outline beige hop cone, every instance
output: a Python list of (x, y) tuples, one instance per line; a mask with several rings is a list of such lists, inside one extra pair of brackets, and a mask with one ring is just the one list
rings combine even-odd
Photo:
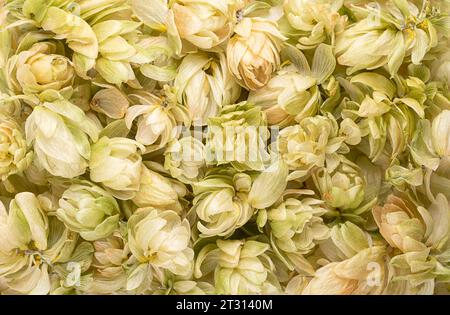
[(389, 195), (383, 206), (375, 206), (372, 211), (380, 232), (383, 237), (392, 247), (400, 249), (403, 253), (421, 251), (429, 247), (440, 249), (446, 241), (449, 233), (450, 206), (446, 198), (443, 194), (438, 194), (435, 199), (426, 210), (423, 206), (415, 206), (410, 200), (394, 195)]
[(32, 161), (33, 157), (33, 153), (30, 151), (25, 139), (25, 135), (22, 127), (17, 122), (15, 119), (0, 115), (0, 139), (2, 139), (2, 144), (0, 147), (0, 177), (4, 182), (10, 175), (22, 172), (28, 168)]
[(136, 141), (127, 138), (119, 137), (108, 138), (105, 135), (92, 145), (91, 150), (91, 157), (89, 162), (90, 178), (93, 182), (100, 183), (114, 196), (120, 199), (127, 200), (133, 198), (139, 190), (140, 185), (142, 162), (142, 157), (139, 152), (144, 150), (144, 147)]
[(53, 7), (53, 2), (38, 1), (32, 0), (26, 0), (23, 4), (22, 11), (25, 16), (35, 21), (43, 30), (51, 32), (61, 39), (65, 39), (67, 44), (74, 52), (72, 59), (77, 74), (87, 78), (87, 72), (94, 67), (98, 52), (98, 41), (96, 35), (88, 23), (77, 15), (57, 6), (65, 4), (56, 2)]
[(182, 207), (179, 201), (186, 193), (186, 187), (182, 184), (163, 176), (157, 172), (150, 169), (143, 165), (142, 164), (140, 175), (139, 189), (131, 200), (139, 207), (157, 207), (161, 209), (170, 209), (178, 212), (182, 210)]
[(93, 242), (94, 252), (92, 267), (94, 268), (93, 280), (92, 284), (88, 290), (89, 293), (100, 294), (106, 294), (110, 292), (120, 292), (125, 290), (127, 277), (125, 268), (130, 255), (130, 251), (126, 240), (121, 229), (117, 229), (107, 238), (97, 240)]
[(284, 13), (290, 27), (286, 32), (295, 34), (298, 39), (297, 47), (301, 49), (312, 49), (321, 43), (328, 41), (334, 44), (335, 36), (344, 30), (347, 25), (347, 15), (340, 15), (339, 11), (343, 5), (343, 1), (305, 0), (288, 0), (283, 3)]
[(217, 294), (275, 294), (279, 292), (279, 284), (277, 278), (273, 273), (275, 266), (270, 258), (266, 253), (269, 249), (269, 245), (264, 243), (253, 240), (222, 240), (218, 239), (216, 243), (207, 245), (202, 248), (197, 257), (195, 264), (195, 277), (200, 278), (213, 272), (215, 288)]
[(49, 293), (53, 287), (58, 285), (66, 280), (66, 276), (70, 276), (70, 271), (67, 264), (70, 260), (83, 263), (87, 270), (90, 263), (89, 251), (90, 245), (86, 243), (77, 244), (78, 235), (65, 228), (62, 222), (54, 217), (47, 214), (45, 197), (41, 195), (37, 196), (29, 192), (22, 192), (17, 194), (10, 203), (8, 213), (0, 204), (0, 232), (2, 236), (0, 243), (0, 278), (4, 281), (7, 288), (4, 292), (10, 294), (36, 294), (40, 295)]
[(383, 259), (386, 252), (384, 246), (375, 246), (363, 250), (351, 258), (343, 261), (330, 263), (318, 269), (314, 277), (304, 288), (301, 293), (305, 295), (323, 294), (324, 295), (357, 295), (378, 294), (382, 293), (386, 285), (386, 279), (384, 261)]
[(49, 89), (59, 90), (72, 85), (75, 72), (71, 61), (66, 57), (57, 53), (57, 44), (50, 42), (38, 42), (34, 44), (29, 48), (15, 55), (9, 59), (7, 66), (11, 75), (10, 86), (17, 92), (27, 94), (39, 93)]
[(320, 44), (315, 51), (310, 66), (308, 60), (302, 52), (293, 46), (286, 45), (283, 51), (290, 61), (287, 65), (282, 67), (268, 82), (264, 87), (255, 91), (250, 91), (248, 101), (263, 108), (267, 116), (268, 123), (271, 125), (277, 125), (282, 128), (293, 123), (316, 114), (322, 101), (322, 98), (319, 87), (322, 86), (327, 92), (329, 84), (333, 91), (332, 86), (336, 84), (332, 74), (336, 66), (336, 61), (334, 56), (332, 47), (324, 44)]
[(67, 178), (73, 178), (84, 173), (87, 167), (91, 152), (90, 141), (95, 141), (97, 140), (100, 129), (95, 120), (87, 116), (80, 108), (66, 100), (60, 95), (51, 93), (51, 91), (47, 91), (43, 103), (35, 107), (25, 123), (25, 130), (27, 142), (33, 145), (35, 156), (43, 167), (52, 175)]
[(185, 56), (178, 68), (174, 83), (178, 102), (185, 105), (188, 110), (190, 118), (194, 125), (205, 125), (208, 119), (217, 115), (222, 107), (226, 105), (233, 104), (238, 98), (241, 91), (240, 87), (232, 76), (227, 67), (227, 60), (225, 54), (220, 53), (215, 56), (202, 53), (196, 53)]
[(272, 75), (280, 67), (280, 51), (283, 41), (287, 39), (280, 33), (275, 22), (262, 18), (257, 17), (253, 18), (245, 18), (236, 25), (234, 30), (235, 34), (229, 41), (227, 47), (227, 56), (228, 66), (231, 72), (242, 86), (250, 90), (256, 90), (266, 85)]
[(165, 85), (160, 97), (148, 92), (144, 92), (135, 95), (137, 104), (128, 108), (125, 117), (125, 122), (128, 129), (131, 129), (134, 121), (136, 120), (137, 129), (135, 140), (146, 147), (147, 152), (155, 151), (164, 147), (173, 139), (179, 137), (181, 125), (190, 126), (190, 120), (187, 108), (179, 104), (173, 88)]
[(178, 0), (174, 1), (160, 0), (132, 0), (131, 5), (133, 12), (146, 26), (159, 32), (166, 32), (170, 48), (176, 56), (181, 56), (189, 52), (195, 52), (199, 50), (216, 51), (222, 50), (221, 46), (229, 37), (232, 33), (234, 24), (236, 19), (236, 11), (244, 5), (240, 1), (230, 0), (203, 1), (201, 0)]
[(169, 27), (174, 25), (180, 39), (184, 40), (197, 47), (204, 50), (212, 49), (225, 41), (229, 37), (232, 32), (236, 11), (236, 6), (233, 0), (225, 0), (207, 1), (177, 0), (171, 7), (168, 18), (170, 22), (173, 18), (173, 24), (168, 23)]
[(120, 211), (119, 205), (112, 195), (98, 186), (88, 181), (82, 181), (78, 182), (74, 182), (63, 194), (59, 202), (59, 208), (56, 212), (58, 217), (70, 230), (78, 232), (85, 240), (92, 241), (109, 236), (118, 226)]
[(421, 6), (416, 6), (413, 2), (405, 1), (390, 1), (380, 4), (376, 9), (369, 5), (353, 6), (354, 10), (362, 17), (358, 22), (352, 25), (338, 35), (336, 41), (336, 52), (339, 64), (347, 66), (347, 73), (351, 74), (359, 70), (365, 69), (370, 70), (385, 66), (392, 76), (396, 74), (406, 58), (410, 57), (413, 64), (420, 64), (430, 50), (437, 45), (440, 34), (438, 30), (445, 32), (445, 28), (439, 29), (439, 19), (446, 19), (445, 14), (428, 2)]
[(195, 197), (191, 211), (195, 211), (196, 216), (198, 220), (196, 225), (200, 233), (200, 237), (223, 236), (231, 235), (237, 229), (243, 226), (252, 217), (254, 210), (248, 200), (248, 195), (251, 185), (251, 177), (245, 173), (241, 173), (228, 169), (225, 173), (209, 174), (202, 180), (193, 184), (193, 192)]
[(127, 289), (131, 290), (140, 286), (144, 280), (150, 268), (165, 270), (177, 275), (190, 277), (188, 276), (192, 274), (194, 253), (190, 245), (190, 237), (191, 233), (189, 223), (186, 219), (182, 219), (177, 213), (171, 210), (160, 210), (150, 207), (138, 209), (128, 220), (128, 242), (130, 250), (137, 261), (137, 266), (128, 277), (127, 284)]

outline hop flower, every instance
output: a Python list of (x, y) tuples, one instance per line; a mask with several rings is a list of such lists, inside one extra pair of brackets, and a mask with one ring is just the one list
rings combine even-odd
[(92, 274), (90, 268), (92, 261), (94, 249), (91, 243), (87, 242), (70, 242), (72, 246), (62, 252), (62, 257), (56, 260), (57, 264), (54, 264), (52, 270), (54, 272), (52, 275), (52, 287), (50, 293), (58, 295), (63, 294), (83, 294), (87, 292), (92, 284)]
[(361, 204), (364, 199), (365, 182), (361, 175), (359, 167), (346, 158), (341, 157), (341, 161), (336, 168), (330, 174), (329, 170), (320, 169), (312, 176), (320, 192), (323, 199), (327, 205), (344, 210), (357, 208)]
[(72, 85), (75, 73), (70, 61), (64, 56), (56, 54), (57, 50), (56, 44), (51, 42), (39, 42), (32, 45), (28, 50), (22, 51), (10, 59), (8, 65), (11, 69), (12, 77), (11, 83), (16, 91), (28, 94), (39, 93), (49, 89), (59, 90)]
[(206, 50), (211, 49), (224, 42), (232, 33), (236, 7), (233, 0), (219, 0), (212, 2), (207, 2), (199, 0), (178, 0), (170, 7), (168, 28), (173, 28), (179, 42), (182, 39), (199, 48)]
[[(279, 283), (273, 273), (274, 269), (274, 265), (271, 259), (265, 252), (269, 249), (269, 245), (264, 243), (252, 240), (217, 240), (216, 244), (211, 244), (204, 247), (198, 255), (195, 265), (195, 276), (199, 278), (214, 270), (214, 282), (217, 294), (273, 294), (279, 292)], [(216, 266), (213, 270), (207, 266)]]
[(425, 232), (424, 227), (418, 218), (413, 213), (414, 206), (407, 201), (393, 195), (390, 195), (387, 199), (383, 207), (375, 207), (373, 210), (373, 214), (381, 233), (386, 241), (393, 247), (398, 248), (403, 252), (410, 251), (420, 250), (424, 248), (422, 241)]
[(279, 134), (277, 142), (277, 146), (282, 158), (293, 172), (290, 175), (291, 178), (297, 177), (303, 177), (309, 174), (314, 167), (323, 167), (327, 161), (328, 167), (338, 164), (338, 153), (349, 151), (345, 142), (356, 144), (360, 141), (359, 130), (356, 125), (350, 123), (347, 127), (349, 130), (345, 131), (345, 123), (343, 123), (340, 130), (337, 121), (330, 115), (326, 116), (318, 116), (305, 118), (299, 124), (282, 129)]
[(130, 255), (130, 251), (127, 243), (122, 234), (118, 229), (111, 235), (106, 238), (93, 241), (94, 251), (92, 266), (95, 270), (93, 277), (93, 281), (88, 291), (91, 293), (106, 294), (112, 291), (119, 292), (125, 289), (127, 277), (126, 272), (124, 267)]
[(203, 180), (193, 184), (193, 190), (195, 197), (192, 210), (196, 213), (199, 219), (197, 227), (203, 237), (207, 237), (216, 235), (221, 236), (231, 235), (236, 229), (244, 225), (250, 219), (253, 214), (253, 209), (248, 202), (248, 195), (251, 185), (251, 177), (244, 173), (237, 173), (229, 170), (228, 174), (211, 174), (205, 177)]
[(129, 101), (122, 92), (116, 88), (110, 87), (109, 88), (103, 89), (99, 91), (93, 96), (91, 101), (90, 106), (93, 110), (104, 114), (109, 117), (115, 119), (119, 119), (124, 117), (126, 113), (129, 106)]
[[(125, 119), (126, 125), (130, 130), (134, 120), (138, 117), (137, 128), (137, 132), (135, 138), (138, 142), (146, 146), (148, 151), (154, 151), (166, 146), (171, 139), (178, 136), (178, 131), (176, 127), (178, 126), (178, 121), (187, 121), (187, 113), (170, 98), (172, 95), (169, 90), (169, 95), (165, 98), (159, 98), (151, 94), (145, 96), (144, 99), (147, 104), (145, 105), (135, 105), (128, 108)], [(163, 105), (168, 102), (167, 106)]]
[(317, 80), (314, 77), (300, 74), (293, 66), (288, 66), (281, 69), (275, 76), (270, 79), (265, 87), (249, 93), (248, 102), (262, 107), (266, 114), (269, 125), (290, 125), (295, 120), (300, 121), (304, 118), (313, 116), (317, 113), (320, 97), (319, 87), (316, 84)]
[(73, 178), (84, 173), (91, 155), (91, 151), (89, 139), (96, 141), (99, 133), (99, 129), (95, 122), (86, 116), (84, 112), (76, 106), (66, 100), (59, 98), (58, 98), (35, 107), (33, 111), (26, 121), (25, 126), (26, 138), (28, 143), (33, 144), (35, 155), (39, 162), (50, 174), (67, 178)]
[(98, 43), (96, 35), (88, 23), (78, 16), (72, 13), (52, 5), (52, 2), (30, 0), (26, 0), (23, 4), (22, 11), (25, 16), (36, 21), (43, 30), (53, 32), (61, 39), (65, 39), (67, 44), (74, 52), (72, 59), (76, 72), (81, 76), (87, 78), (87, 71), (93, 68), (98, 54)]
[(433, 292), (435, 280), (438, 284), (440, 275), (448, 274), (449, 270), (448, 263), (443, 260), (442, 254), (450, 232), (447, 223), (442, 224), (442, 222), (450, 222), (450, 207), (446, 197), (439, 193), (432, 203), (426, 209), (421, 206), (416, 206), (407, 199), (392, 195), (388, 197), (383, 207), (379, 206), (373, 208), (373, 215), (382, 236), (392, 247), (397, 248), (402, 252), (392, 257), (389, 263), (392, 268), (393, 277), (396, 281), (389, 284), (388, 292), (404, 293), (411, 292), (417, 293), (421, 292), (428, 293)]
[(428, 6), (423, 6), (420, 11), (413, 3), (408, 1), (394, 2), (381, 6), (376, 9), (367, 6), (366, 8), (358, 7), (364, 18), (351, 26), (337, 36), (336, 41), (336, 53), (340, 64), (348, 66), (347, 73), (350, 74), (363, 69), (374, 69), (386, 65), (390, 74), (395, 75), (406, 57), (410, 56), (413, 64), (419, 64), (429, 50), (437, 45), (437, 30), (434, 24), (435, 19), (431, 15), (432, 9)]
[[(377, 160), (384, 153), (391, 154), (393, 158), (406, 150), (408, 142), (411, 140), (418, 117), (423, 117), (424, 113), (423, 100), (420, 100), (420, 96), (424, 91), (411, 91), (400, 98), (395, 98), (396, 88), (388, 78), (378, 73), (366, 72), (362, 72), (352, 77), (350, 81), (350, 87), (344, 80), (340, 80), (346, 88), (353, 95), (354, 100), (348, 103), (348, 108), (343, 110), (343, 116), (348, 118), (357, 123), (361, 131), (361, 136), (366, 137), (369, 144), (369, 150), (365, 149), (370, 159)], [(405, 90), (414, 90), (420, 80), (416, 79), (409, 79), (404, 82), (406, 86)]]
[(328, 236), (328, 229), (324, 224), (320, 217), (327, 210), (318, 206), (322, 201), (310, 198), (306, 198), (300, 201), (296, 199), (288, 199), (279, 206), (275, 208), (268, 210), (267, 215), (268, 222), (271, 227), (271, 231), (275, 239), (275, 244), (282, 250), (286, 252), (296, 252), (304, 254), (308, 253), (315, 246), (314, 241), (325, 240)]
[(447, 199), (440, 193), (434, 203), (430, 206), (429, 213), (422, 207), (417, 208), (407, 199), (398, 197), (394, 195), (389, 195), (383, 207), (379, 206), (373, 208), (372, 212), (375, 220), (383, 237), (392, 247), (400, 249), (403, 253), (412, 252), (417, 252), (425, 250), (427, 246), (439, 247), (440, 242), (446, 237), (447, 229), (434, 229), (439, 223), (435, 221), (440, 219), (449, 220), (450, 210)]
[(314, 269), (310, 264), (303, 256), (312, 252), (316, 245), (329, 237), (329, 229), (324, 223), (321, 216), (328, 211), (320, 206), (323, 202), (319, 200), (311, 198), (304, 198), (301, 200), (290, 198), (278, 205), (267, 210), (260, 210), (258, 213), (257, 222), (259, 227), (268, 227), (267, 231), (270, 235), (272, 247), (278, 258), (291, 270), (296, 270), (300, 272), (312, 274)]
[(143, 165), (141, 169), (139, 189), (131, 200), (139, 207), (155, 207), (176, 210), (181, 210), (182, 208), (177, 198), (184, 196), (184, 187), (177, 189), (183, 185), (180, 184), (176, 185), (167, 178), (149, 169)]
[(374, 294), (381, 294), (385, 286), (386, 272), (383, 258), (386, 252), (384, 246), (375, 246), (363, 250), (351, 258), (343, 261), (330, 263), (325, 266), (320, 268), (316, 271), (315, 275), (302, 291), (302, 294), (307, 295), (321, 294), (324, 295), (344, 295), (357, 294), (361, 295)]
[(372, 238), (369, 233), (349, 221), (334, 225), (330, 230), (329, 238), (319, 244), (320, 250), (328, 261), (344, 261), (354, 256), (373, 245), (380, 246), (386, 245), (383, 240), (376, 241), (376, 239)]
[(114, 138), (103, 137), (91, 146), (92, 154), (89, 162), (90, 176), (91, 180), (98, 183), (102, 183), (116, 198), (127, 200), (133, 198), (139, 189), (142, 164), (142, 156), (139, 154), (139, 150), (143, 151), (144, 147), (139, 143), (130, 139), (118, 137)]
[(184, 137), (178, 140), (174, 140), (169, 143), (164, 154), (165, 158), (164, 167), (171, 173), (172, 177), (176, 178), (185, 183), (189, 183), (194, 182), (203, 177), (206, 153), (205, 151), (205, 147), (201, 141), (193, 137), (189, 136), (190, 137)]
[(1, 144), (0, 149), (0, 177), (4, 182), (10, 175), (25, 171), (31, 163), (33, 157), (33, 153), (29, 149), (25, 140), (23, 131), (21, 127), (14, 119), (0, 115), (0, 140)]
[(187, 276), (192, 272), (194, 252), (189, 246), (190, 240), (190, 226), (186, 219), (182, 220), (175, 212), (170, 210), (160, 211), (154, 208), (141, 208), (134, 213), (128, 220), (128, 231), (129, 247), (134, 257), (142, 264), (150, 264), (152, 267), (165, 269), (176, 275)]
[(125, 38), (131, 38), (134, 31), (141, 25), (138, 22), (122, 20), (107, 20), (95, 24), (92, 29), (96, 36), (98, 41), (98, 47), (100, 56), (96, 61), (95, 68), (106, 81), (113, 84), (120, 84), (135, 80), (135, 75), (130, 62), (135, 61), (133, 58), (137, 53), (136, 48)]
[(222, 106), (234, 103), (237, 99), (240, 93), (240, 87), (228, 71), (225, 55), (222, 53), (218, 54), (218, 58), (213, 58), (201, 53), (190, 54), (183, 58), (178, 70), (174, 83), (177, 93), (178, 102), (184, 104), (187, 108), (191, 119), (194, 125), (204, 125), (209, 117), (216, 116), (222, 107)]
[(277, 28), (277, 24), (272, 21), (257, 17), (258, 18), (245, 18), (236, 25), (234, 30), (235, 34), (229, 41), (227, 47), (227, 60), (230, 71), (242, 86), (250, 90), (256, 90), (266, 85), (272, 75), (280, 67), (280, 57), (279, 53), (281, 48), (282, 42), (286, 39)]
[(386, 171), (386, 179), (395, 187), (400, 191), (404, 192), (408, 190), (410, 186), (416, 187), (422, 185), (423, 181), (423, 172), (421, 168), (413, 168), (411, 164), (407, 167), (400, 166), (398, 161), (394, 161), (393, 165), (390, 166)]
[(246, 102), (243, 102), (238, 104), (225, 106), (221, 111), (219, 116), (210, 118), (208, 124), (210, 130), (208, 131), (206, 149), (210, 163), (215, 163), (219, 164), (231, 163), (233, 167), (239, 170), (251, 169), (262, 170), (265, 162), (270, 158), (266, 150), (266, 141), (269, 135), (266, 125), (266, 117), (260, 108)]
[(50, 276), (52, 269), (65, 263), (70, 259), (76, 246), (77, 235), (68, 231), (59, 220), (53, 217), (48, 217), (44, 209), (44, 199), (29, 192), (22, 192), (17, 194), (10, 204), (7, 213), (2, 203), (0, 207), (0, 232), (2, 236), (0, 243), (0, 277), (7, 287), (4, 293), (15, 294), (36, 294), (40, 295), (50, 293), (52, 282)]
[(107, 192), (101, 188), (87, 181), (72, 184), (63, 194), (59, 202), (60, 207), (57, 211), (57, 215), (60, 220), (64, 222), (69, 229), (79, 233), (86, 240), (91, 241), (107, 237), (116, 229), (119, 221), (120, 210), (116, 200)]
[(341, 16), (338, 11), (342, 2), (337, 1), (309, 0), (286, 0), (283, 7), (286, 19), (293, 30), (285, 33), (294, 33), (299, 36), (297, 46), (301, 49), (311, 49), (316, 47), (317, 45), (326, 41), (334, 41), (335, 36), (344, 30), (347, 20), (347, 16)]
[[(0, 252), (0, 258), (4, 264), (1, 264), (2, 268), (7, 268), (13, 266), (13, 269), (0, 274), (5, 281), (5, 285), (7, 288), (2, 292), (3, 294), (18, 295), (24, 294), (33, 295), (44, 295), (49, 293), (51, 284), (49, 273), (49, 266), (46, 264), (34, 264), (33, 260), (29, 257), (21, 256), (23, 257), (16, 257), (18, 256), (9, 254), (6, 258)], [(19, 281), (19, 279), (24, 279), (24, 281)], [(23, 266), (30, 266), (28, 268)]]
[[(8, 217), (6, 224), (3, 236), (7, 239), (3, 241), (6, 246), (2, 245), (0, 248), (10, 248), (8, 249), (18, 248), (24, 250), (29, 247), (34, 247), (40, 250), (44, 250), (47, 248), (48, 222), (47, 216), (41, 206), (39, 201), (34, 194), (27, 192), (16, 194), (15, 198), (11, 201), (9, 208)], [(6, 216), (5, 211), (2, 215)]]

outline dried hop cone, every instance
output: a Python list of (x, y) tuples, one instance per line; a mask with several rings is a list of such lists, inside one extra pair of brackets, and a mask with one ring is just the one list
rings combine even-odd
[(160, 268), (165, 269), (177, 275), (183, 276), (187, 276), (192, 272), (194, 252), (190, 247), (190, 229), (189, 222), (185, 219), (181, 219), (178, 214), (170, 210), (160, 211), (154, 208), (141, 208), (132, 215), (128, 221), (128, 234), (129, 246), (132, 253), (140, 263), (147, 263), (156, 268)]
[(279, 284), (273, 272), (275, 267), (271, 259), (265, 252), (269, 250), (269, 245), (264, 243), (252, 240), (217, 240), (216, 244), (211, 244), (204, 247), (198, 255), (195, 264), (195, 276), (199, 278), (214, 270), (214, 281), (217, 294), (274, 294), (279, 292)]
[(79, 233), (86, 240), (91, 241), (107, 237), (118, 227), (120, 210), (117, 201), (108, 192), (97, 186), (87, 181), (72, 184), (63, 194), (59, 202), (60, 207), (57, 211), (58, 218), (65, 223), (68, 228)]
[(71, 61), (64, 56), (57, 54), (57, 45), (52, 42), (38, 42), (31, 46), (28, 50), (22, 51), (17, 55), (13, 56), (9, 61), (9, 65), (12, 73), (12, 86), (18, 91), (28, 94), (39, 93), (49, 89), (58, 90), (70, 86), (73, 82), (75, 72), (73, 67)]
[(2, 181), (7, 179), (11, 175), (21, 172), (28, 168), (33, 158), (33, 153), (30, 151), (25, 139), (25, 135), (22, 128), (15, 120), (15, 119), (4, 116), (0, 116), (0, 140), (1, 144), (0, 149), (0, 177)]
[(283, 42), (286, 38), (279, 31), (276, 23), (270, 20), (257, 17), (253, 18), (245, 18), (236, 25), (234, 30), (235, 34), (229, 41), (227, 47), (227, 60), (230, 71), (242, 86), (250, 90), (256, 90), (266, 85), (272, 75), (280, 67), (280, 50)]

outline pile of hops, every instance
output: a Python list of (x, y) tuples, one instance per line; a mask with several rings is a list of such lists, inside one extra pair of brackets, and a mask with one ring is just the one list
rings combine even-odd
[(317, 0), (0, 0), (0, 294), (446, 294), (450, 287), (450, 38), (450, 2), (443, 0), (329, 1)]

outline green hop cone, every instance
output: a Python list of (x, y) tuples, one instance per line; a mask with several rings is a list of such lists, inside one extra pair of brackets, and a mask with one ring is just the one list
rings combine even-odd
[(358, 144), (361, 139), (360, 130), (351, 120), (344, 120), (340, 126), (332, 115), (318, 116), (308, 117), (302, 120), (299, 124), (287, 127), (281, 130), (278, 136), (277, 143), (277, 148), (282, 158), (293, 172), (289, 175), (289, 179), (304, 178), (310, 175), (312, 170), (318, 168), (326, 166), (332, 169), (339, 163), (339, 153), (346, 153), (349, 149), (347, 144), (353, 145)]
[(395, 75), (406, 58), (410, 57), (413, 64), (420, 64), (426, 53), (437, 45), (437, 31), (434, 14), (439, 11), (433, 10), (429, 5), (418, 7), (410, 1), (393, 1), (386, 5), (379, 5), (377, 9), (367, 6), (356, 6), (355, 11), (361, 14), (363, 18), (339, 34), (336, 39), (336, 52), (338, 56), (338, 62), (343, 65), (348, 66), (346, 73), (350, 74), (363, 69), (374, 69), (385, 65), (391, 76)]
[(195, 212), (199, 220), (197, 224), (198, 229), (203, 237), (220, 236), (226, 236), (230, 235), (237, 229), (243, 226), (252, 216), (254, 211), (248, 201), (248, 195), (251, 185), (251, 180), (250, 176), (244, 173), (237, 173), (229, 170), (228, 174), (213, 174), (206, 176), (203, 180), (193, 184), (193, 191), (195, 198), (193, 202), (194, 206), (191, 210)]
[(219, 165), (229, 163), (238, 170), (244, 170), (248, 169), (259, 170), (264, 170), (264, 163), (269, 160), (269, 155), (266, 150), (266, 142), (269, 136), (265, 115), (260, 108), (246, 102), (242, 102), (237, 104), (224, 106), (217, 117), (210, 118), (208, 124), (209, 130), (208, 130), (206, 146), (207, 158), (210, 162)]
[(108, 192), (97, 186), (87, 181), (82, 182), (73, 184), (63, 193), (62, 197), (59, 201), (59, 208), (57, 211), (58, 218), (65, 223), (70, 230), (77, 232), (86, 240), (91, 241), (107, 237), (118, 227), (120, 211), (117, 201)]
[(305, 270), (311, 273), (311, 267), (302, 256), (310, 253), (320, 241), (326, 240), (329, 236), (329, 229), (325, 224), (321, 216), (328, 211), (322, 207), (323, 201), (312, 198), (304, 198), (300, 200), (292, 198), (291, 197), (277, 206), (266, 210), (259, 211), (257, 220), (260, 227), (265, 226), (270, 227), (270, 236), (272, 247), (276, 253), (289, 269)]
[(311, 49), (316, 47), (321, 43), (334, 40), (335, 36), (343, 31), (347, 25), (347, 16), (338, 14), (343, 2), (341, 1), (333, 1), (315, 0), (311, 1), (295, 0), (288, 0), (284, 2), (283, 7), (286, 19), (289, 27), (285, 30), (286, 36), (295, 35), (298, 39), (297, 47), (301, 49)]
[(35, 107), (33, 111), (26, 121), (25, 128), (27, 142), (33, 145), (35, 156), (43, 167), (52, 175), (68, 178), (73, 178), (84, 173), (91, 157), (91, 152), (90, 141), (96, 141), (100, 130), (97, 124), (91, 119), (79, 108), (68, 101), (59, 97)]
[(360, 205), (364, 199), (364, 193), (365, 183), (358, 166), (349, 160), (342, 157), (339, 165), (331, 173), (325, 169), (318, 170), (313, 176), (315, 182), (325, 203), (331, 207), (335, 208), (339, 208), (343, 210), (354, 209)]

